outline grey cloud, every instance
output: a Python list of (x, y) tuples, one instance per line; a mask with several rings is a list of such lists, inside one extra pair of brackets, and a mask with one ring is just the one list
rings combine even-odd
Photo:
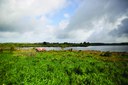
[(124, 19), (121, 24), (122, 25), (120, 25), (115, 29), (110, 32), (111, 35), (116, 37), (120, 37), (124, 36), (128, 37), (128, 19)]
[(30, 24), (32, 23), (26, 22), (27, 23), (23, 22), (19, 22), (21, 21), (17, 22), (16, 21), (11, 23), (6, 23), (2, 24), (4, 23), (0, 24), (0, 32), (16, 32), (21, 33), (29, 31), (32, 31), (34, 28), (35, 27)]
[[(74, 34), (75, 36), (75, 31), (80, 30), (86, 31), (87, 32), (91, 30), (95, 29), (94, 23), (95, 21), (95, 24), (102, 19), (105, 18), (105, 22), (108, 23), (112, 23), (116, 22), (117, 19), (122, 16), (127, 14), (128, 17), (128, 0), (96, 0), (98, 1), (92, 0), (84, 0), (83, 2), (77, 10), (74, 16), (73, 15), (67, 27), (63, 30), (59, 31), (60, 34), (56, 37), (59, 38), (71, 38), (71, 33), (74, 32), (73, 36)], [(97, 34), (103, 35), (104, 31), (108, 29), (105, 27), (101, 27), (105, 29), (102, 31), (101, 31), (102, 33)], [(91, 36), (93, 36), (92, 34), (89, 38), (93, 38)], [(72, 38), (75, 38), (74, 35)], [(110, 34), (106, 34), (106, 36), (108, 35)], [(104, 37), (100, 38), (101, 39)], [(97, 40), (99, 40), (98, 38)]]
[(0, 0), (0, 7), (6, 2), (8, 1), (6, 0)]
[(10, 31), (8, 32), (14, 31), (13, 28), (13, 27), (5, 25), (0, 25), (0, 30), (1, 32), (5, 32)]

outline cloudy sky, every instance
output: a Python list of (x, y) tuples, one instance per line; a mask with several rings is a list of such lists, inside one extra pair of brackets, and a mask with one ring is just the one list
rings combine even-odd
[(128, 42), (128, 0), (0, 0), (0, 42), (41, 42), (45, 41), (50, 42), (82, 42), (86, 41), (91, 42)]

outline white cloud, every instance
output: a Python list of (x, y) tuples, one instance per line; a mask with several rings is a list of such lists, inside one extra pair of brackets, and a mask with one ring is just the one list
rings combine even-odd
[(59, 22), (59, 27), (57, 28), (62, 29), (66, 28), (69, 23), (69, 20), (66, 19)]
[[(98, 1), (92, 0), (1, 0), (0, 3), (0, 11), (1, 9), (0, 16), (0, 42), (7, 41), (31, 42), (53, 41), (57, 42), (55, 41), (64, 42), (62, 41), (77, 42), (87, 41), (96, 42), (111, 42), (128, 41), (128, 40), (124, 34), (119, 34), (121, 35), (120, 37), (112, 34), (110, 33), (116, 30), (114, 29), (120, 30), (122, 26), (123, 27), (126, 26), (123, 22), (128, 16), (128, 0), (96, 0)], [(74, 13), (73, 17), (72, 15), (71, 17), (69, 12), (70, 6), (68, 7), (67, 12), (64, 12), (61, 14), (63, 17), (58, 24), (51, 24), (51, 20), (53, 22), (55, 21), (50, 19), (62, 11), (68, 5), (73, 5), (73, 4), (77, 5), (80, 4), (79, 6)], [(119, 33), (123, 33), (123, 30), (122, 32)]]
[(70, 17), (68, 13), (65, 13), (64, 16), (65, 18), (69, 18)]
[(31, 17), (40, 16), (45, 16), (47, 14), (52, 14), (61, 9), (64, 7), (65, 7), (66, 3), (66, 0), (7, 0), (5, 1), (1, 1), (0, 10), (1, 10), (0, 17), (0, 23), (10, 23), (14, 21), (18, 21), (18, 20), (27, 16)]
[(20, 35), (16, 32), (0, 32), (0, 37), (9, 38), (17, 36), (15, 35), (19, 36)]
[[(50, 40), (48, 39), (54, 37), (54, 32), (55, 26), (50, 25), (50, 20), (48, 16), (54, 16), (55, 12), (56, 13), (67, 6), (67, 0), (3, 0), (1, 1), (0, 2), (0, 11), (1, 9), (0, 16), (0, 33), (1, 31), (0, 38), (0, 42), (6, 41), (10, 41), (10, 39), (14, 40), (15, 41), (28, 42), (35, 41), (39, 41)], [(5, 36), (6, 38), (6, 40), (2, 38), (4, 38)], [(11, 34), (11, 37), (7, 37), (8, 36), (10, 36)], [(14, 38), (16, 39), (11, 39)], [(17, 35), (18, 34), (20, 35)]]
[[(98, 1), (92, 0), (84, 0), (83, 2), (77, 10), (73, 17), (70, 19), (69, 23), (65, 29), (66, 30), (62, 30), (58, 36), (58, 38), (68, 39), (72, 39), (82, 41), (87, 41), (85, 40), (92, 42), (119, 42), (117, 41), (119, 37), (115, 37), (109, 34), (109, 32), (110, 32), (118, 27), (119, 24), (127, 17), (128, 17), (128, 1), (126, 0), (96, 0)], [(120, 40), (127, 41), (125, 38), (125, 37), (122, 36)], [(84, 35), (81, 35), (82, 34)], [(82, 36), (79, 36), (80, 35)]]

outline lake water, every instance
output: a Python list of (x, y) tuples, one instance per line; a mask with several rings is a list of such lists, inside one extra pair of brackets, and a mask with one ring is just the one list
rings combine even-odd
[[(63, 49), (66, 50), (70, 50), (68, 49), (77, 50), (92, 50), (105, 51), (118, 52), (128, 52), (128, 45), (125, 45), (121, 46), (95, 46), (81, 47), (67, 47)], [(50, 50), (62, 50), (61, 47), (35, 47), (38, 48), (44, 48), (49, 51)], [(31, 49), (34, 47), (23, 47), (25, 48), (20, 48), (23, 49)]]
[(92, 50), (105, 51), (118, 52), (128, 52), (128, 45), (126, 46), (95, 46), (81, 47), (68, 47), (64, 49), (71, 49), (72, 48), (74, 50)]

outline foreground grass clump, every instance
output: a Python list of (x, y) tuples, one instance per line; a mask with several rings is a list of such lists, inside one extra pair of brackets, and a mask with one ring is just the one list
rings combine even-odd
[(113, 53), (108, 57), (100, 56), (101, 52), (93, 52), (75, 51), (71, 51), (73, 52), (67, 51), (57, 51), (39, 52), (39, 53), (32, 51), (16, 51), (12, 52), (4, 52), (0, 53), (0, 85), (4, 84), (5, 85), (127, 85), (128, 83), (128, 60), (126, 56), (128, 56), (126, 52), (125, 57), (124, 59), (122, 55), (119, 56)]

